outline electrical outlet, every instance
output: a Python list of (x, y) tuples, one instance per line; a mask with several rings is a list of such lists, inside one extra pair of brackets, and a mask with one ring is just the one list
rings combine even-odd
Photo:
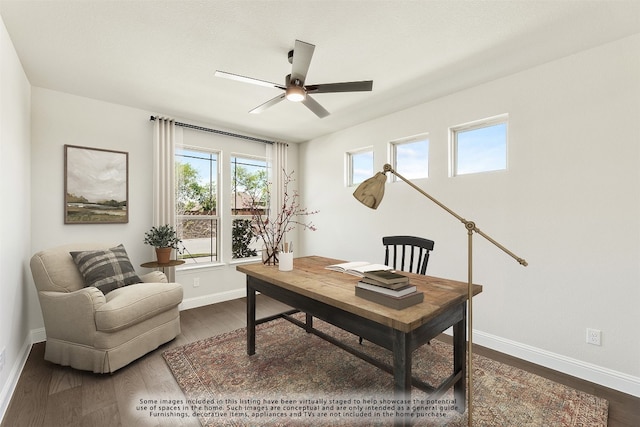
[(1, 352), (0, 350), (0, 373), (3, 369), (5, 364), (5, 348), (2, 348)]
[(200, 285), (200, 279), (201, 278), (197, 277), (193, 279), (193, 286), (194, 288), (198, 288)]
[(601, 330), (595, 329), (587, 328), (586, 333), (586, 342), (589, 344), (600, 346), (601, 344), (601, 337), (602, 333)]

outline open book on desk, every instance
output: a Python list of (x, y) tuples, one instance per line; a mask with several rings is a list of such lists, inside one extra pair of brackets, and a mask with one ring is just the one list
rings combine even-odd
[(353, 262), (349, 262), (331, 265), (324, 268), (331, 270), (345, 273), (360, 277), (364, 277), (364, 273), (368, 271), (385, 270), (392, 270), (392, 268), (388, 266), (381, 264), (373, 264), (368, 262), (360, 261)]

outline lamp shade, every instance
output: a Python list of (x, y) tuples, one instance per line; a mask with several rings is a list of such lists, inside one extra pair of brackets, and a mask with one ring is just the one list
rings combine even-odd
[(378, 172), (372, 177), (362, 182), (356, 189), (353, 194), (356, 199), (366, 206), (372, 209), (377, 209), (383, 198), (384, 194), (385, 184), (387, 179), (386, 174), (382, 172)]

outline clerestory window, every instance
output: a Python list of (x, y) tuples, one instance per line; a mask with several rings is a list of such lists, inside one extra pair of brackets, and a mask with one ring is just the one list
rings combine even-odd
[(451, 142), (452, 162), (451, 175), (453, 176), (493, 171), (503, 170), (507, 169), (507, 142), (508, 116), (501, 116), (451, 128)]

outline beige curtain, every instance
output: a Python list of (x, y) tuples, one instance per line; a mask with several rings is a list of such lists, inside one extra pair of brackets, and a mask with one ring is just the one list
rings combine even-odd
[(285, 143), (276, 142), (267, 146), (267, 160), (271, 166), (270, 170), (269, 182), (272, 182), (271, 194), (274, 204), (273, 206), (280, 206), (282, 202), (284, 193), (283, 189), (284, 173), (290, 173), (287, 164), (287, 153), (288, 145)]
[(276, 142), (275, 143), (267, 145), (267, 160), (271, 166), (269, 170), (269, 181), (271, 184), (271, 200), (270, 219), (276, 216), (278, 211), (282, 205), (284, 198), (284, 191), (283, 187), (284, 179), (284, 172), (288, 173), (292, 172), (288, 170), (287, 159), (288, 144), (284, 143)]
[[(154, 122), (153, 160), (153, 226), (168, 224), (175, 227), (176, 223), (175, 202), (175, 170), (174, 163), (175, 141), (175, 120), (158, 117)], [(175, 281), (175, 268), (169, 268), (164, 270), (170, 282)]]

